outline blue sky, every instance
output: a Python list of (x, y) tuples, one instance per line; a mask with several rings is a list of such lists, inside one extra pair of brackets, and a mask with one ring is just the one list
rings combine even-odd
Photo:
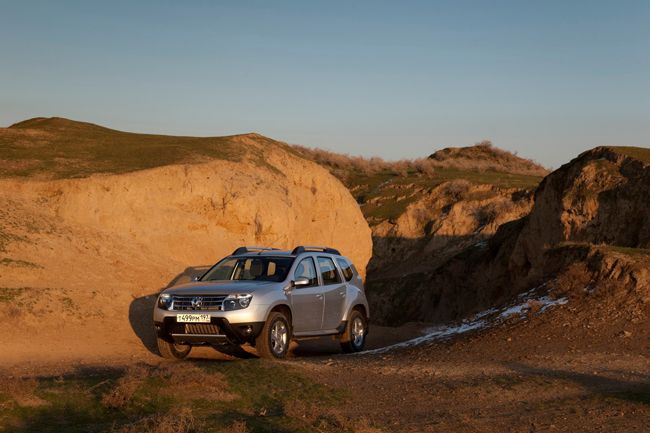
[(377, 155), (390, 159), (424, 156), (441, 147), (471, 144), (484, 139), (555, 168), (587, 148), (603, 144), (650, 146), (650, 1), (372, 1), (252, 1), (230, 2), (208, 1), (0, 1), (0, 126), (37, 116), (63, 116), (124, 130), (189, 135), (222, 135), (254, 131), (280, 140), (354, 154)]

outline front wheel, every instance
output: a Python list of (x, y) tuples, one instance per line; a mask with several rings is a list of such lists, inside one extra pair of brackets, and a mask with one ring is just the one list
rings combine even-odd
[(367, 320), (364, 314), (358, 310), (353, 310), (351, 313), (344, 332), (341, 338), (340, 346), (345, 353), (353, 353), (362, 351), (365, 344), (366, 336), (368, 328), (367, 325)]
[(159, 352), (162, 357), (168, 359), (173, 359), (180, 360), (186, 358), (189, 354), (191, 350), (191, 345), (181, 345), (169, 342), (157, 336), (157, 343)]
[(290, 327), (288, 320), (284, 314), (276, 311), (270, 314), (265, 323), (261, 332), (255, 340), (255, 347), (259, 356), (263, 358), (284, 358), (287, 354), (291, 338)]

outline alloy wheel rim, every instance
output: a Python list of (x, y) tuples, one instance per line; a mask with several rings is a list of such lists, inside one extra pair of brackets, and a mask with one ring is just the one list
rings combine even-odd
[(273, 325), (271, 332), (271, 343), (272, 349), (275, 354), (282, 354), (285, 350), (287, 344), (288, 334), (288, 330), (286, 325), (282, 320), (277, 320)]
[(360, 347), (363, 341), (365, 333), (364, 325), (362, 319), (359, 317), (355, 317), (352, 324), (352, 330), (353, 343), (356, 347)]

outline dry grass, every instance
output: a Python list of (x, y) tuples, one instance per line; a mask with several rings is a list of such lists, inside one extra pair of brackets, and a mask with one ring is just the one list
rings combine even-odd
[(245, 421), (243, 421), (239, 420), (232, 423), (232, 424), (225, 428), (219, 430), (219, 433), (249, 433), (249, 430)]
[(482, 226), (490, 224), (496, 221), (500, 215), (507, 215), (511, 213), (515, 207), (515, 205), (512, 201), (504, 200), (500, 200), (498, 201), (493, 201), (484, 206), (477, 208), (474, 215), (478, 222), (479, 226)]
[(157, 368), (141, 365), (136, 365), (128, 368), (124, 375), (118, 380), (115, 386), (102, 397), (102, 403), (105, 407), (113, 409), (121, 409), (127, 406), (140, 386), (149, 378), (158, 378), (165, 381), (165, 386), (161, 391), (161, 395), (177, 398), (183, 395), (183, 400), (204, 399), (212, 401), (231, 401), (239, 396), (227, 391), (228, 385), (222, 374), (215, 372), (209, 373), (189, 363), (180, 364), (170, 363), (162, 364)]
[(437, 151), (427, 158), (407, 159), (389, 162), (377, 157), (367, 158), (336, 153), (321, 149), (313, 149), (297, 145), (293, 148), (302, 156), (328, 168), (339, 177), (345, 177), (346, 173), (351, 173), (368, 176), (383, 172), (390, 172), (400, 176), (406, 176), (410, 173), (417, 173), (427, 176), (433, 176), (437, 169), (450, 169), (485, 172), (489, 171), (534, 176), (545, 176), (549, 171), (532, 160), (519, 157), (515, 154), (493, 146), (490, 141), (483, 141), (472, 146), (456, 148), (447, 148)]
[[(328, 388), (305, 378), (290, 366), (256, 360), (220, 364), (195, 362), (174, 363), (162, 362), (156, 365), (138, 364), (124, 370), (118, 368), (83, 370), (63, 376), (40, 377), (29, 381), (0, 378), (0, 431), (20, 431), (26, 433), (89, 431), (111, 433), (169, 433), (173, 432), (188, 433), (200, 432), (245, 433), (256, 431), (272, 431), (293, 432), (304, 431), (337, 432), (341, 431), (352, 432), (356, 423), (334, 414), (329, 408), (341, 402), (343, 397), (338, 390)], [(284, 413), (283, 407), (288, 398), (314, 407), (317, 412), (310, 416), (314, 423), (309, 423), (303, 418), (293, 418)], [(41, 407), (30, 407), (41, 403), (35, 394), (46, 400)]]
[(534, 176), (545, 176), (549, 171), (545, 168), (532, 160), (520, 157), (516, 154), (496, 147), (489, 141), (485, 140), (472, 146), (455, 148), (446, 148), (435, 152), (428, 158), (438, 166), (449, 168), (454, 168), (462, 170), (485, 171), (493, 171)]
[[(186, 407), (175, 410), (173, 414), (157, 414), (143, 418), (135, 422), (118, 427), (113, 426), (108, 432), (111, 433), (190, 433), (202, 431), (201, 425), (194, 416), (191, 409)], [(235, 433), (232, 429), (228, 431)]]
[(33, 378), (16, 378), (0, 377), (0, 408), (9, 407), (16, 405), (20, 407), (37, 407), (48, 403), (35, 394), (38, 387), (38, 381)]
[(124, 375), (118, 381), (116, 385), (107, 393), (102, 398), (102, 403), (105, 407), (113, 409), (120, 409), (128, 405), (138, 388), (148, 376), (149, 372), (146, 367), (139, 365), (134, 365), (136, 366), (129, 367)]
[(170, 363), (161, 365), (155, 374), (169, 382), (163, 391), (164, 395), (175, 396), (182, 395), (187, 399), (207, 399), (213, 401), (231, 401), (237, 398), (237, 395), (227, 391), (228, 384), (223, 375), (217, 372), (207, 372), (189, 363)]
[(326, 167), (335, 172), (353, 172), (359, 174), (369, 175), (384, 171), (393, 171), (397, 170), (399, 166), (407, 163), (404, 161), (388, 162), (378, 157), (367, 158), (359, 156), (354, 156), (347, 154), (342, 154), (329, 151), (323, 149), (311, 148), (299, 145), (294, 145), (293, 148), (303, 157)]
[(285, 404), (284, 408), (285, 414), (291, 418), (300, 419), (311, 427), (312, 431), (320, 432), (337, 431), (352, 431), (356, 433), (382, 433), (382, 430), (376, 428), (371, 425), (367, 418), (363, 417), (357, 418), (353, 418), (343, 415), (340, 410), (333, 408), (324, 408), (308, 404), (301, 400), (294, 400)]
[(443, 190), (446, 195), (455, 199), (460, 200), (467, 192), (472, 185), (472, 183), (467, 180), (463, 179), (455, 179), (450, 181), (443, 185)]

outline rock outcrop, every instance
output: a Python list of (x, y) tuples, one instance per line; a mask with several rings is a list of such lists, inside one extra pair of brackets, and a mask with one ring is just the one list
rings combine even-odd
[(600, 147), (586, 152), (546, 177), (536, 191), (534, 208), (518, 239), (511, 261), (512, 268), (526, 272), (543, 267), (544, 251), (564, 242), (571, 242), (606, 245), (631, 248), (650, 248), (650, 161), (644, 159), (650, 157), (650, 150), (636, 149), (609, 147)]
[(375, 279), (430, 270), (469, 246), (488, 239), (495, 234), (498, 227), (507, 222), (518, 219), (528, 214), (532, 207), (532, 191), (518, 188), (502, 187), (490, 184), (476, 184), (460, 179), (441, 183), (433, 188), (407, 207), (405, 211), (394, 221), (386, 220), (372, 227), (374, 244), (373, 255), (369, 271)]

